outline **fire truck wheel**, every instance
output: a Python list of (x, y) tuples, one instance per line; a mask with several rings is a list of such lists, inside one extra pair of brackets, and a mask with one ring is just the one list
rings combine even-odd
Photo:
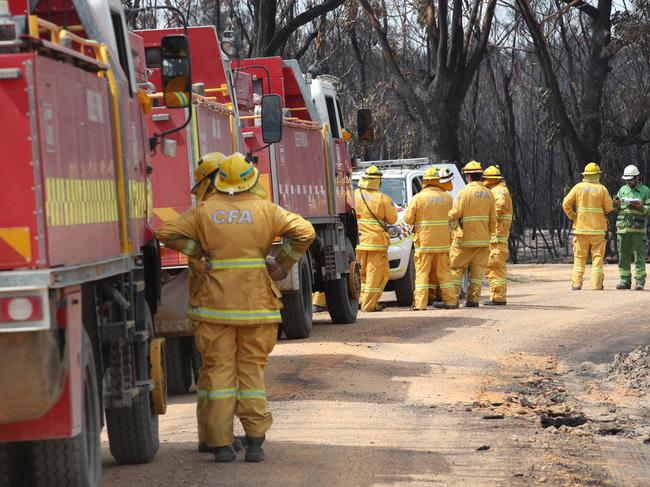
[(82, 342), (83, 392), (83, 409), (82, 432), (73, 438), (36, 441), (32, 443), (34, 477), (36, 485), (93, 486), (101, 483), (101, 448), (100, 443), (101, 417), (98, 385), (92, 345), (84, 330)]
[(300, 339), (309, 337), (312, 329), (312, 285), (311, 272), (307, 257), (303, 255), (296, 265), (298, 265), (298, 272), (300, 283), (300, 289), (296, 292), (284, 293), (282, 299), (284, 306), (281, 311), (282, 319), (282, 328), (285, 334), (288, 339)]
[(192, 353), (191, 357), (192, 365), (192, 370), (194, 378), (194, 382), (198, 389), (198, 384), (200, 372), (202, 365), (202, 358), (200, 353), (192, 337), (191, 349), (192, 347)]
[(166, 362), (167, 384), (168, 394), (171, 396), (187, 394), (192, 386), (192, 355), (193, 337), (172, 337), (166, 339)]
[[(155, 412), (151, 395), (148, 390), (140, 389), (139, 397), (135, 398), (132, 407), (106, 409), (105, 413), (110, 452), (118, 464), (138, 464), (151, 462), (159, 448), (158, 423), (158, 417)], [(144, 312), (145, 328), (153, 334), (153, 322), (148, 305), (142, 300)], [(150, 363), (150, 356), (147, 356), (147, 363)]]
[(398, 306), (408, 307), (412, 306), (415, 286), (414, 252), (415, 251), (411, 250), (407, 270), (403, 277), (395, 281), (394, 282), (394, 288), (397, 300)]
[[(354, 294), (350, 288), (350, 280), (348, 274), (343, 274), (339, 280), (324, 282), (324, 288), (328, 310), (333, 323), (338, 324), (350, 324), (355, 322), (357, 317), (359, 306), (358, 290), (356, 298), (352, 296)], [(353, 246), (349, 239), (346, 239), (346, 253), (348, 264), (351, 264), (356, 258)], [(360, 283), (359, 270), (358, 266), (347, 266), (358, 274), (354, 278), (355, 282)]]

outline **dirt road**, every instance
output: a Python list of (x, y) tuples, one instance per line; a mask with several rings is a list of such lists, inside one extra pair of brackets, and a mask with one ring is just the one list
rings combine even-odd
[(417, 312), (395, 307), (390, 294), (383, 295), (390, 308), (379, 314), (362, 313), (356, 325), (332, 326), (326, 314), (315, 315), (317, 324), (310, 340), (280, 342), (273, 352), (267, 374), (268, 393), (275, 420), (265, 445), (268, 460), (256, 466), (240, 460), (223, 466), (210, 462), (210, 456), (196, 452), (195, 395), (174, 398), (160, 424), (161, 447), (154, 464), (119, 468), (114, 464), (105, 441), (103, 486), (143, 485), (148, 486), (258, 485), (262, 486), (335, 485), (374, 486), (402, 484), (419, 485), (650, 485), (650, 396), (638, 377), (635, 383), (607, 371), (616, 354), (650, 343), (649, 292), (615, 291), (616, 268), (606, 267), (606, 291), (570, 291), (570, 266), (513, 266), (508, 307)]

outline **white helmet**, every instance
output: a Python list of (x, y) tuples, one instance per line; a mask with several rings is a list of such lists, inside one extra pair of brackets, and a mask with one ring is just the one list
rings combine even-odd
[(625, 167), (622, 179), (625, 180), (630, 180), (640, 175), (640, 173), (638, 169), (635, 165), (627, 165), (629, 166)]

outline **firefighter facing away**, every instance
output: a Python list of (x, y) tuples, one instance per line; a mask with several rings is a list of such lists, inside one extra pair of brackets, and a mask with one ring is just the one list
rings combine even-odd
[(491, 236), (496, 232), (497, 223), (494, 197), (481, 180), (483, 172), (480, 162), (471, 161), (464, 166), (463, 170), (468, 184), (460, 191), (449, 214), (449, 218), (454, 232), (450, 255), (452, 280), (456, 289), (456, 299), (460, 294), (462, 278), (468, 267), (470, 268), (469, 285), (465, 307), (478, 307), (481, 293), (482, 281), (484, 277), (489, 255), (489, 244)]
[(586, 165), (583, 174), (583, 181), (575, 185), (563, 200), (563, 210), (573, 223), (573, 242), (574, 262), (572, 284), (572, 290), (581, 290), (588, 255), (591, 251), (592, 259), (591, 288), (595, 290), (602, 290), (604, 279), (603, 262), (606, 245), (606, 235), (608, 223), (606, 215), (614, 209), (612, 199), (607, 190), (600, 182), (601, 171), (597, 163), (591, 162)]
[[(273, 420), (267, 406), (264, 379), (264, 370), (270, 353), (275, 345), (280, 318), (281, 294), (274, 282), (286, 276), (289, 269), (308, 248), (316, 236), (311, 224), (299, 216), (284, 210), (254, 192), (260, 172), (239, 153), (234, 153), (222, 162), (214, 183), (217, 192), (187, 212), (162, 226), (157, 233), (159, 239), (167, 246), (194, 258), (204, 257), (210, 266), (205, 281), (197, 290), (187, 316), (195, 322), (195, 339), (203, 360), (198, 386), (197, 415), (204, 428), (206, 447), (213, 450), (216, 462), (230, 462), (237, 456), (233, 448), (233, 420), (237, 413), (246, 434), (246, 461), (257, 462), (264, 459), (262, 444)], [(267, 257), (276, 236), (283, 236), (287, 241), (277, 258)]]
[(387, 253), (390, 241), (387, 231), (387, 224), (394, 224), (397, 220), (397, 212), (390, 197), (380, 191), (382, 173), (373, 165), (366, 170), (359, 183), (359, 187), (355, 192), (355, 206), (358, 218), (360, 242), (356, 249), (357, 259), (360, 263), (361, 285), (361, 310), (370, 312), (383, 310), (383, 305), (378, 303), (388, 279), (389, 273), (389, 266)]
[(419, 193), (412, 198), (403, 220), (414, 228), (414, 261), (416, 274), (413, 309), (418, 310), (426, 310), (430, 295), (434, 297), (439, 287), (445, 308), (457, 308), (458, 304), (450, 274), (449, 253), (451, 241), (451, 234), (449, 226), (449, 212), (454, 204), (451, 196), (443, 186), (452, 181), (447, 174), (442, 182), (441, 174), (438, 169), (431, 167), (426, 170), (423, 177), (424, 187)]
[(617, 225), (617, 239), (619, 255), (619, 266), (620, 282), (615, 288), (620, 289), (631, 289), (631, 259), (634, 258), (635, 266), (635, 290), (643, 290), (646, 279), (646, 268), (645, 264), (647, 239), (646, 232), (648, 216), (650, 209), (650, 189), (640, 182), (640, 173), (637, 167), (629, 164), (625, 169), (622, 179), (627, 183), (621, 187), (613, 201), (614, 208), (618, 210)]
[(483, 177), (485, 184), (491, 191), (494, 197), (497, 220), (497, 228), (490, 241), (487, 274), (490, 290), (490, 299), (484, 302), (485, 305), (505, 305), (507, 301), (506, 297), (507, 289), (507, 260), (509, 255), (508, 242), (513, 216), (513, 208), (511, 196), (502, 176), (498, 166), (490, 166), (485, 170)]

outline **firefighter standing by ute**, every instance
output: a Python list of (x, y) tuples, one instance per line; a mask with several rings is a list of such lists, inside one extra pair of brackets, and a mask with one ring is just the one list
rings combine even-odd
[(620, 289), (631, 289), (631, 258), (634, 257), (635, 267), (635, 290), (643, 290), (646, 279), (646, 267), (645, 262), (647, 251), (647, 223), (650, 210), (650, 189), (640, 182), (640, 173), (637, 167), (629, 164), (625, 169), (622, 179), (626, 181), (625, 185), (621, 187), (613, 201), (614, 208), (618, 210), (617, 225), (617, 239), (619, 255), (619, 266), (620, 282), (615, 288)]
[(505, 183), (498, 166), (490, 166), (485, 170), (483, 177), (485, 184), (491, 191), (494, 197), (497, 220), (497, 230), (490, 240), (487, 273), (490, 290), (490, 300), (484, 301), (484, 305), (505, 305), (507, 301), (506, 295), (507, 291), (507, 260), (509, 255), (508, 242), (513, 216), (513, 208), (511, 195)]
[(414, 245), (415, 249), (414, 260), (416, 274), (413, 309), (418, 310), (426, 310), (430, 295), (435, 296), (437, 289), (440, 288), (444, 306), (448, 308), (457, 308), (458, 304), (449, 269), (449, 252), (451, 240), (451, 235), (449, 225), (449, 212), (453, 205), (452, 197), (445, 189), (451, 182), (451, 178), (447, 175), (443, 179), (438, 169), (431, 167), (426, 170), (423, 177), (424, 189), (412, 198), (403, 220), (414, 228)]
[(360, 263), (361, 285), (361, 311), (381, 311), (385, 308), (378, 303), (389, 277), (389, 267), (387, 253), (390, 241), (387, 231), (387, 224), (394, 224), (397, 220), (397, 212), (390, 197), (380, 191), (382, 173), (373, 165), (366, 170), (360, 181), (358, 188), (355, 192), (355, 205), (358, 219), (360, 242), (356, 249), (357, 259)]
[[(600, 168), (596, 163), (591, 162), (586, 165), (583, 174), (583, 181), (575, 185), (563, 200), (563, 210), (573, 223), (573, 242), (574, 262), (572, 284), (572, 290), (581, 290), (586, 263), (590, 250), (592, 255), (592, 263), (591, 286), (593, 290), (602, 290), (604, 279), (603, 262), (606, 245), (606, 235), (608, 223), (606, 215), (614, 209), (612, 199), (607, 190), (600, 182)], [(572, 210), (575, 204), (576, 211)]]
[(478, 307), (481, 293), (482, 281), (484, 277), (489, 255), (489, 244), (491, 236), (495, 233), (497, 226), (494, 197), (481, 180), (483, 172), (480, 162), (471, 161), (464, 166), (463, 171), (468, 184), (458, 193), (449, 217), (454, 233), (450, 254), (452, 280), (456, 288), (456, 299), (460, 294), (462, 278), (468, 267), (470, 268), (470, 277), (466, 303), (465, 307)]
[[(217, 193), (174, 220), (166, 223), (157, 231), (158, 238), (169, 247), (195, 258), (205, 257), (210, 268), (194, 299), (196, 303), (188, 312), (189, 318), (195, 322), (195, 341), (204, 361), (199, 377), (197, 416), (204, 425), (206, 446), (213, 450), (216, 462), (230, 462), (237, 456), (233, 448), (233, 420), (236, 412), (246, 433), (246, 462), (257, 462), (264, 459), (262, 444), (273, 419), (267, 407), (264, 379), (264, 370), (270, 353), (275, 345), (280, 321), (281, 294), (271, 278), (278, 280), (286, 276), (289, 269), (308, 248), (315, 237), (314, 227), (301, 217), (284, 210), (253, 192), (259, 177), (259, 171), (238, 152), (224, 159), (214, 183)], [(275, 236), (281, 236), (288, 240), (277, 258), (268, 257)]]

